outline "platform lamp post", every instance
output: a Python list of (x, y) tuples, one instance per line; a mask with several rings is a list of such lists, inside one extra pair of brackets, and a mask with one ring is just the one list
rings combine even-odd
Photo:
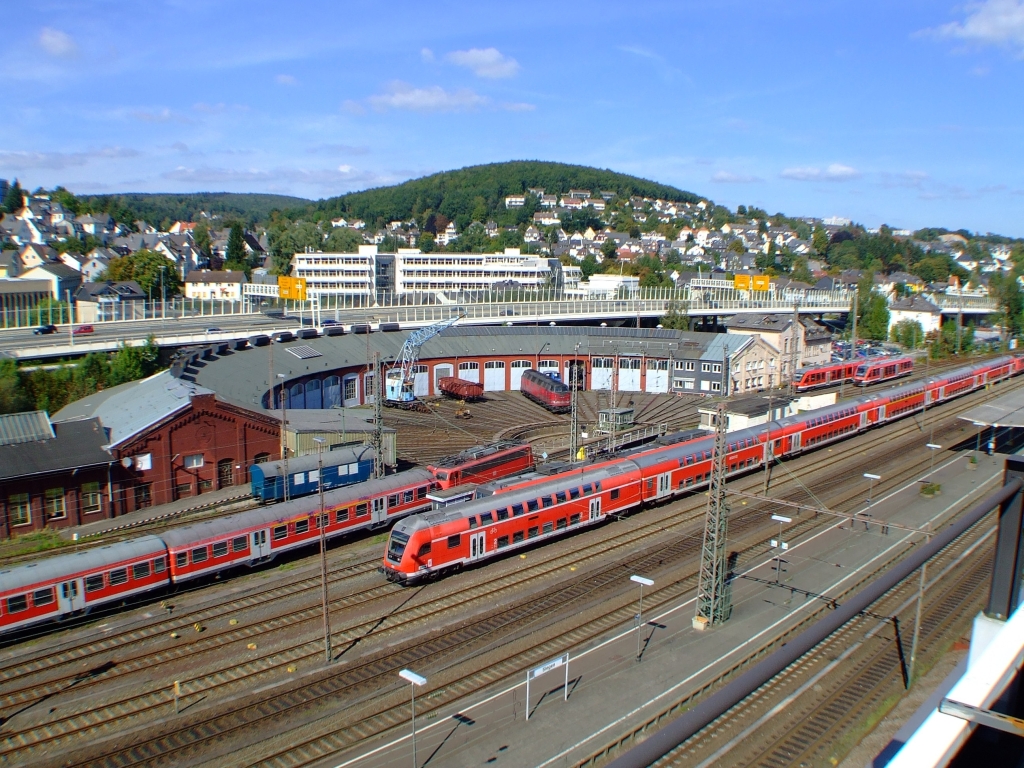
[(782, 541), (783, 525), (792, 522), (792, 518), (785, 516), (773, 514), (771, 520), (779, 523), (779, 527), (780, 531), (778, 540), (770, 540), (771, 546), (777, 550), (776, 584), (780, 583), (782, 556), (782, 552), (788, 549), (788, 544)]
[(641, 660), (641, 641), (643, 621), (642, 620), (642, 610), (643, 588), (646, 586), (651, 588), (654, 584), (653, 580), (637, 575), (631, 575), (630, 580), (640, 586), (640, 592), (638, 610), (636, 617), (637, 629), (637, 661)]
[(408, 669), (404, 669), (399, 672), (399, 676), (410, 683), (411, 697), (411, 717), (412, 737), (413, 759), (413, 768), (417, 768), (418, 764), (416, 749), (415, 703), (415, 690), (417, 686), (424, 686), (428, 679)]
[(325, 439), (321, 437), (313, 437), (314, 442), (318, 445), (318, 477), (319, 511), (318, 518), (321, 569), (323, 625), (325, 649), (325, 663), (329, 664), (332, 660), (331, 639), (329, 613), (326, 549), (326, 535), (327, 519), (324, 511), (323, 478), (323, 446)]
[(929, 443), (925, 445), (930, 451), (930, 463), (928, 477), (930, 477), (933, 471), (935, 453), (942, 448), (942, 446), (934, 443)]
[(869, 506), (872, 502), (872, 491), (874, 482), (878, 481), (882, 478), (878, 475), (869, 473), (864, 473), (863, 477), (869, 480), (869, 486), (867, 498), (867, 503)]

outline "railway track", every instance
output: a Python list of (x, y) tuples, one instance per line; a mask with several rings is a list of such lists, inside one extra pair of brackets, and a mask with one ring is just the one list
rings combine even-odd
[[(885, 713), (904, 692), (916, 600), (917, 582), (915, 578), (891, 591), (865, 613), (842, 628), (712, 724), (654, 764), (660, 768), (679, 766), (705, 768), (717, 764), (768, 767), (835, 765), (860, 735), (866, 722)], [(919, 640), (919, 657), (925, 662), (962, 634), (984, 603), (991, 574), (991, 546), (995, 531), (991, 515), (928, 562), (933, 575), (926, 586)]]
[[(549, 562), (540, 564), (534, 568), (541, 568), (530, 575), (530, 580), (534, 582), (545, 575), (564, 568), (567, 562), (581, 563), (587, 556), (586, 549), (579, 547), (570, 554), (571, 560), (559, 561), (554, 555)], [(602, 572), (599, 568), (594, 577), (598, 579), (598, 583), (592, 583), (589, 578), (585, 581), (581, 580), (576, 588), (584, 591), (570, 596), (563, 590), (557, 593), (556, 605), (564, 607), (567, 599), (578, 601), (587, 598), (595, 599), (595, 591), (602, 587), (600, 576)], [(416, 624), (417, 619), (424, 620), (448, 611), (452, 604), (443, 600), (426, 607), (418, 606), (419, 616), (414, 616), (411, 612), (403, 615), (398, 614), (401, 621), (406, 622), (402, 625), (410, 628)], [(888, 431), (884, 433), (869, 433), (861, 437), (862, 442), (856, 447), (862, 452), (876, 445), (887, 443), (891, 445), (894, 439), (894, 432)], [(759, 526), (750, 524), (754, 518), (763, 519), (763, 514), (757, 513), (752, 509), (747, 512), (745, 519), (741, 514), (731, 525), (734, 533), (745, 535)], [(693, 537), (689, 537), (679, 544), (681, 548), (677, 554), (678, 559), (692, 558), (699, 546), (699, 542), (692, 544)], [(528, 619), (534, 621), (538, 619), (539, 613), (543, 613), (543, 606), (531, 608), (521, 606), (517, 609), (521, 612), (516, 620), (522, 622)], [(634, 536), (628, 541), (623, 540), (615, 548), (621, 550), (627, 548), (631, 544), (635, 545), (652, 532), (648, 531), (646, 535), (643, 530), (634, 531)], [(592, 542), (589, 547), (603, 552), (606, 560), (610, 544), (615, 544), (614, 539), (621, 536), (616, 534), (609, 540), (597, 542)], [(33, 742), (37, 745), (45, 743), (66, 745), (70, 731), (49, 739), (37, 739)], [(519, 590), (528, 582), (521, 579), (510, 578), (506, 577), (507, 584), (502, 587), (508, 591)], [(611, 570), (604, 573), (614, 572), (616, 578), (608, 580), (611, 582), (617, 580), (623, 567), (642, 567), (631, 562), (624, 565), (621, 561), (615, 565), (610, 566)], [(656, 522), (652, 516), (650, 523), (639, 526), (639, 529), (657, 527), (661, 532), (665, 530), (663, 515), (659, 515)], [(334, 635), (337, 641), (347, 639), (344, 633), (350, 630), (354, 630), (357, 638), (366, 626), (354, 625)], [(913, 423), (901, 422), (895, 426), (901, 434), (908, 434), (916, 431), (917, 427)], [(83, 729), (77, 732), (81, 734), (88, 733), (94, 736), (101, 736), (104, 729), (82, 724)], [(490, 578), (487, 582), (487, 599), (494, 601), (496, 582)], [(906, 453), (906, 447), (899, 446), (891, 451), (891, 457), (894, 461)], [(692, 522), (698, 515), (683, 516), (676, 523), (676, 528)], [(161, 705), (166, 708), (168, 704), (168, 692), (164, 688), (161, 702), (157, 702), (152, 705), (157, 707)], [(678, 504), (673, 504), (671, 509), (665, 511), (665, 516), (679, 515)], [(940, 408), (929, 413), (929, 419), (942, 419)], [(474, 625), (493, 632), (493, 628), (486, 624), (486, 618), (482, 622)], [(509, 619), (508, 615), (503, 615), (499, 623), (502, 626), (507, 626)], [(466, 595), (465, 590), (460, 590), (458, 597), (459, 603), (463, 603)], [(862, 467), (856, 466), (848, 474), (854, 478)], [(330, 685), (331, 696), (338, 696), (338, 690), (336, 686)], [(413, 649), (407, 649), (407, 653), (417, 653), (416, 648), (423, 649), (423, 645), (414, 645)], [(832, 481), (836, 480), (837, 476), (834, 470), (829, 470), (829, 476)], [(456, 643), (456, 647), (461, 647), (470, 640), (462, 639)], [(432, 659), (436, 658), (436, 644), (434, 644), (435, 651), (427, 651)], [(701, 506), (698, 496), (690, 499), (697, 499), (697, 503), (688, 505), (692, 507)], [(392, 659), (392, 663), (411, 663), (406, 660)], [(321, 653), (319, 645), (309, 651), (312, 653)], [(22, 739), (32, 739), (31, 734), (21, 734)], [(797, 525), (814, 525), (812, 521), (805, 521)], [(760, 478), (754, 478), (752, 484), (760, 485)], [(349, 689), (349, 696), (357, 695), (353, 689)], [(917, 471), (917, 465), (923, 462), (917, 462), (911, 471)], [(878, 456), (872, 456), (870, 461), (878, 461)], [(663, 548), (658, 550), (662, 558), (664, 550)], [(344, 675), (337, 675), (329, 679), (340, 678)], [(834, 504), (837, 502), (830, 499), (830, 503)], [(24, 750), (15, 750), (20, 753), (24, 753)], [(11, 758), (16, 759), (16, 755), (10, 755)], [(486, 637), (486, 632), (479, 636)], [(346, 669), (345, 674), (353, 668)], [(682, 543), (689, 540), (690, 544)], [(690, 584), (686, 589), (693, 588)], [(856, 492), (852, 496), (859, 496)], [(748, 483), (752, 478), (747, 478)], [(859, 464), (855, 460), (853, 464)], [(679, 530), (675, 530), (676, 536)], [(420, 641), (412, 641), (416, 644)], [(754, 536), (758, 539), (763, 537)], [(641, 553), (640, 557), (646, 556)], [(492, 622), (495, 617), (491, 617)]]

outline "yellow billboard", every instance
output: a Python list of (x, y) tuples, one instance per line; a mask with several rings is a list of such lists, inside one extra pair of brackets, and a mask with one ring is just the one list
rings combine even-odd
[(770, 290), (770, 277), (763, 275), (761, 276), (754, 276), (752, 280), (752, 286), (754, 291), (766, 291)]
[(306, 279), (278, 276), (279, 298), (302, 301), (306, 301)]
[(750, 290), (751, 286), (751, 275), (739, 274), (734, 276), (734, 288), (737, 290)]

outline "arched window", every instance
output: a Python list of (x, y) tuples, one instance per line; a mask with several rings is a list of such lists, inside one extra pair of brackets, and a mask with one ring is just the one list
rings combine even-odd
[(306, 382), (305, 387), (305, 408), (310, 409), (318, 409), (322, 408), (321, 383), (319, 379), (313, 379)]
[(305, 402), (304, 387), (302, 383), (298, 383), (291, 386), (289, 389), (288, 407), (294, 409), (305, 409)]

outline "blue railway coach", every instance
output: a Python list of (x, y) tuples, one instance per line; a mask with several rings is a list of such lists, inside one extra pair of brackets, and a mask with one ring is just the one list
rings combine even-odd
[[(368, 480), (373, 471), (374, 453), (370, 445), (356, 445), (323, 452), (324, 491)], [(282, 501), (284, 497), (284, 487), (285, 461), (279, 460), (252, 465), (250, 469), (252, 494), (263, 503)], [(319, 458), (317, 453), (304, 456), (289, 458), (287, 462), (289, 499), (317, 492)]]

